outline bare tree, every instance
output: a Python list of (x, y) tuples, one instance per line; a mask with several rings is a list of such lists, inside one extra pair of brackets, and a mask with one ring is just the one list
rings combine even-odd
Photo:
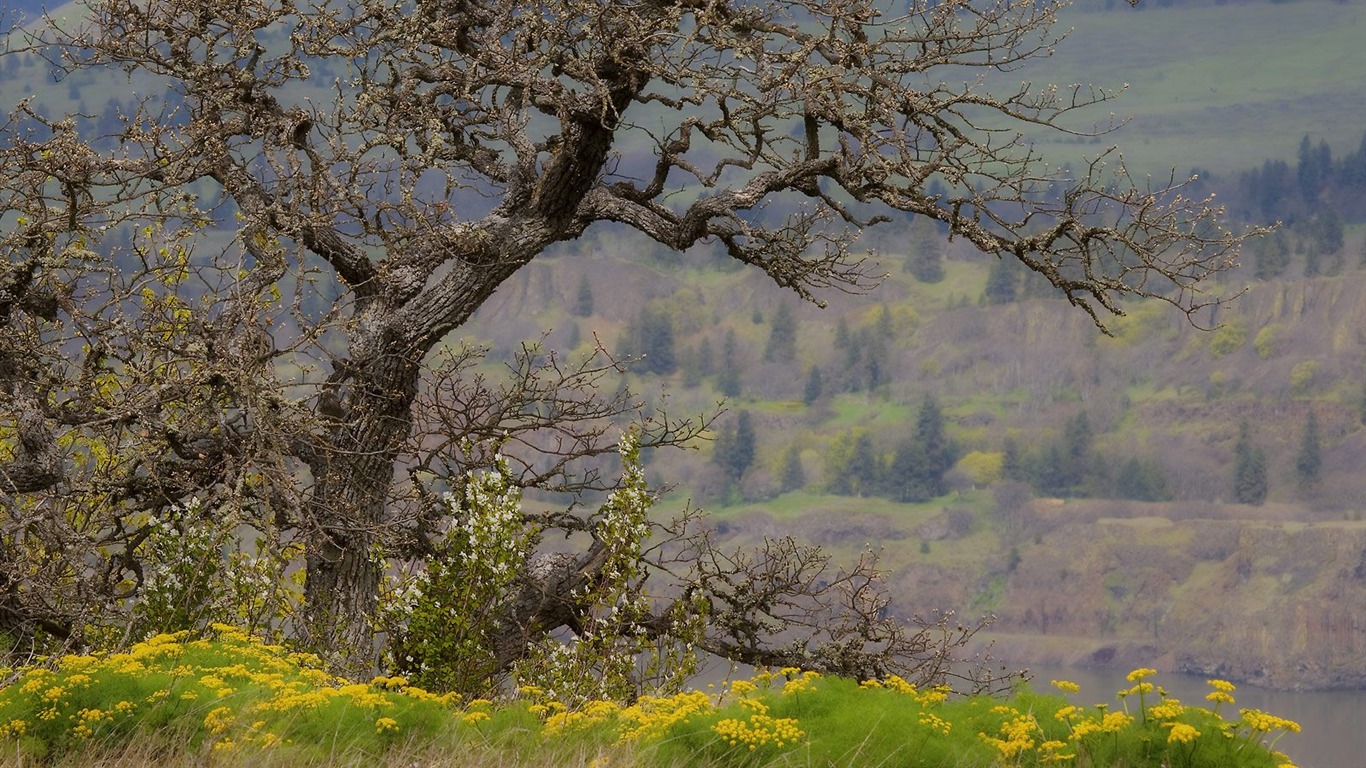
[[(301, 543), (307, 560), (301, 635), (313, 646), (368, 664), (380, 577), (389, 556), (422, 550), (422, 469), (447, 478), (480, 459), (479, 437), (527, 441), (526, 482), (572, 490), (596, 487), (564, 461), (609, 451), (613, 438), (598, 425), (631, 404), (565, 395), (591, 391), (614, 362), (604, 357), (572, 367), (532, 354), (514, 364), (508, 390), (474, 381), (469, 357), (440, 362), (445, 340), (527, 262), (605, 221), (628, 226), (675, 250), (710, 242), (804, 298), (869, 288), (879, 277), (849, 246), (858, 231), (904, 213), (930, 217), (986, 253), (1024, 262), (1099, 323), (1127, 297), (1159, 297), (1189, 314), (1203, 304), (1199, 281), (1228, 266), (1241, 237), (1221, 228), (1218, 210), (1183, 195), (1180, 183), (1140, 187), (1102, 157), (1073, 179), (1048, 170), (1019, 131), (1065, 128), (1068, 115), (1114, 94), (1086, 87), (996, 86), (997, 77), (1051, 51), (1059, 2), (921, 1), (896, 14), (870, 0), (755, 2), (732, 0), (520, 3), (502, 0), (155, 2), (92, 0), (69, 22), (46, 20), (24, 38), (64, 76), (111, 70), (175, 98), (137, 101), (111, 136), (92, 136), (78, 115), (44, 115), (25, 100), (2, 128), (0, 197), (7, 261), (0, 279), (3, 542), (13, 566), (0, 605), (4, 627), (81, 626), (56, 590), (16, 587), (42, 570), (95, 603), (137, 591), (140, 515), (194, 497), (236, 506), (259, 532)], [(678, 443), (700, 427), (666, 420), (646, 427), (647, 443)], [(714, 587), (721, 572), (750, 573), (754, 562), (718, 563), (695, 577)], [(763, 596), (725, 598), (733, 586), (716, 591), (738, 616)], [(578, 574), (594, 562), (591, 549), (572, 562)], [(396, 528), (415, 549), (391, 549)], [(774, 563), (808, 553), (770, 551)]]

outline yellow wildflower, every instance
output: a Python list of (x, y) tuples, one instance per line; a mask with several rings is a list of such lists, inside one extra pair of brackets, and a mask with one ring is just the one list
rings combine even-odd
[(1130, 672), (1126, 677), (1127, 680), (1132, 683), (1137, 683), (1145, 678), (1156, 674), (1156, 670), (1151, 668), (1139, 668)]
[(1168, 743), (1189, 743), (1200, 736), (1200, 732), (1190, 725), (1185, 723), (1165, 723), (1163, 727), (1170, 727), (1171, 731), (1168, 737)]
[(376, 733), (383, 734), (387, 732), (398, 732), (399, 728), (398, 723), (395, 719), (388, 717), (380, 717), (375, 722), (375, 727)]
[(1052, 680), (1050, 685), (1063, 692), (1072, 693), (1076, 693), (1080, 691), (1080, 687), (1077, 683), (1065, 680)]

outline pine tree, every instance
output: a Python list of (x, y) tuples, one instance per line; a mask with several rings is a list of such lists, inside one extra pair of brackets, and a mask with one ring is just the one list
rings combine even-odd
[(856, 495), (862, 497), (875, 495), (881, 491), (883, 472), (880, 461), (875, 451), (870, 435), (862, 432), (855, 441), (850, 470), (853, 490)]
[(907, 438), (899, 442), (893, 453), (888, 469), (886, 483), (888, 495), (892, 500), (905, 503), (923, 501), (933, 498), (935, 494), (922, 473), (925, 462), (924, 452), (915, 440)]
[(893, 453), (887, 472), (886, 486), (888, 494), (892, 499), (903, 502), (924, 501), (943, 494), (948, 490), (943, 477), (957, 460), (957, 449), (945, 435), (942, 411), (934, 399), (927, 395), (918, 414), (913, 437), (901, 441)]
[(673, 374), (677, 366), (672, 320), (667, 312), (653, 310), (648, 307), (642, 307), (625, 330), (622, 346), (626, 353), (640, 357), (639, 367), (642, 372), (664, 375)]
[[(1025, 467), (1023, 452), (1018, 440), (1012, 435), (1007, 435), (1002, 442), (1002, 452), (1003, 456), (1001, 474), (1007, 480), (1024, 483), (1028, 481), (1028, 473)], [(1362, 413), (1366, 413), (1365, 408)]]
[(571, 308), (572, 314), (579, 317), (586, 317), (592, 315), (594, 308), (594, 300), (591, 283), (585, 274), (580, 279), (576, 292), (574, 301)]
[(1016, 299), (1020, 284), (1019, 273), (1011, 259), (1000, 259), (990, 267), (984, 291), (984, 295), (988, 303), (995, 305), (1010, 303)]
[(804, 388), (803, 397), (803, 402), (808, 406), (814, 404), (821, 396), (823, 388), (821, 369), (817, 366), (813, 365), (810, 369)]
[(1259, 505), (1264, 502), (1268, 494), (1268, 485), (1266, 459), (1264, 451), (1253, 443), (1248, 423), (1244, 421), (1241, 425), (1235, 451), (1234, 497), (1236, 502), (1244, 504)]
[(749, 411), (741, 411), (734, 422), (725, 426), (718, 437), (713, 454), (713, 462), (722, 469), (728, 480), (735, 482), (740, 480), (753, 464), (757, 448), (757, 437)]
[(1296, 472), (1299, 486), (1301, 490), (1306, 490), (1317, 484), (1321, 478), (1322, 462), (1318, 424), (1315, 412), (1311, 409), (1308, 414), (1302, 435), (1301, 442), (1296, 457)]
[(723, 345), (720, 364), (720, 368), (716, 374), (716, 387), (725, 397), (736, 397), (741, 394), (742, 386), (737, 341), (733, 329), (727, 331)]
[(1119, 465), (1115, 480), (1115, 495), (1120, 498), (1142, 501), (1162, 501), (1169, 500), (1171, 495), (1165, 474), (1158, 462), (1131, 457)]
[(801, 445), (795, 442), (785, 452), (779, 480), (781, 492), (800, 490), (806, 483), (805, 474), (801, 459)]
[(764, 351), (764, 360), (770, 362), (784, 362), (791, 361), (795, 356), (796, 349), (797, 327), (796, 321), (791, 311), (786, 303), (781, 303), (772, 318), (769, 338)]
[(957, 449), (949, 439), (944, 430), (944, 420), (942, 411), (934, 398), (926, 396), (917, 417), (915, 436), (915, 440), (924, 458), (924, 466), (920, 472), (923, 480), (934, 496), (942, 495), (947, 490), (942, 477), (957, 460)]
[(1092, 469), (1092, 450), (1094, 435), (1087, 413), (1083, 410), (1069, 420), (1065, 427), (1063, 453), (1063, 482), (1067, 487), (1069, 493), (1075, 493), (1085, 482)]

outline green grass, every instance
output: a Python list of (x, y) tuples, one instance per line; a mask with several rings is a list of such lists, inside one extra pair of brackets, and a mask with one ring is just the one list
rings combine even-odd
[(714, 690), (639, 699), (630, 705), (601, 701), (568, 708), (537, 688), (521, 687), (498, 702), (438, 697), (392, 677), (355, 685), (317, 670), (316, 661), (220, 627), (208, 641), (164, 634), (120, 654), (64, 657), (48, 667), (20, 670), (0, 692), (0, 766), (44, 765), (146, 768), (165, 765), (268, 766), (641, 766), (657, 768), (747, 768), (751, 766), (854, 766), (986, 768), (1059, 764), (1079, 766), (1270, 768), (1288, 762), (1270, 750), (1277, 737), (1299, 725), (1254, 711), (1226, 721), (1217, 706), (1184, 706), (1160, 697), (1142, 669), (1130, 676), (1136, 687), (1120, 693), (1120, 706), (1089, 706), (1075, 686), (1059, 684), (1060, 693), (1042, 695), (1023, 687), (1008, 696), (957, 695), (947, 688), (917, 688), (896, 677), (861, 682), (787, 668)]

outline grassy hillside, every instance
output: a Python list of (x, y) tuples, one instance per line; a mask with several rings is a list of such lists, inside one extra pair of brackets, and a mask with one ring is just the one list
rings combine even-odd
[[(1282, 158), (1305, 133), (1324, 139), (1337, 151), (1355, 149), (1366, 123), (1366, 104), (1358, 97), (1366, 88), (1366, 47), (1359, 44), (1366, 31), (1366, 6), (1322, 0), (1287, 3), (1247, 3), (1167, 8), (1145, 1), (1135, 10), (1120, 2), (1116, 11), (1097, 12), (1098, 2), (1080, 2), (1063, 16), (1063, 24), (1074, 30), (1052, 57), (1020, 73), (1027, 79), (1108, 87), (1129, 86), (1121, 98), (1100, 112), (1112, 111), (1131, 122), (1103, 142), (1118, 144), (1134, 168), (1157, 175), (1173, 167), (1181, 174), (1198, 167), (1220, 174), (1235, 173), (1269, 158)], [(1078, 145), (1054, 138), (1040, 144), (1051, 157), (1062, 158), (1079, 150)]]

